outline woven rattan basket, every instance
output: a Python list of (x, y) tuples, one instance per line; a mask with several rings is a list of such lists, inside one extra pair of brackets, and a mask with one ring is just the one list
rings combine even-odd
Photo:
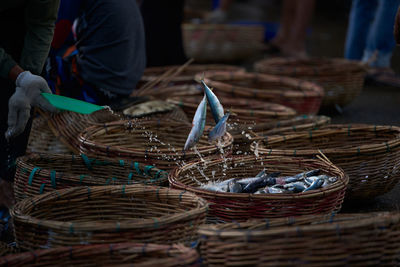
[[(254, 125), (254, 123), (267, 122), (274, 122), (285, 119), (292, 118), (296, 116), (295, 110), (279, 104), (253, 100), (248, 102), (246, 99), (240, 99), (229, 98), (221, 100), (221, 102), (224, 107), (225, 111), (230, 111), (231, 115), (229, 119), (230, 122), (234, 122), (241, 125)], [(168, 99), (169, 102), (179, 106), (185, 111), (189, 118), (193, 117), (200, 102), (203, 96), (198, 96), (173, 97)], [(214, 120), (209, 106), (207, 109), (207, 118), (206, 123), (214, 126)]]
[(35, 116), (32, 123), (32, 127), (30, 133), (26, 153), (47, 153), (54, 154), (52, 153), (63, 154), (71, 154), (73, 153), (60, 139), (55, 136), (50, 127), (48, 123), (49, 118), (42, 116)]
[[(19, 252), (19, 249), (15, 247), (10, 246), (7, 244), (3, 242), (0, 242), (0, 258), (0, 260), (2, 256), (8, 255), (10, 254), (14, 254)], [(0, 261), (0, 267), (2, 263), (2, 261), (1, 260)]]
[(271, 136), (251, 145), (251, 149), (261, 155), (285, 156), (312, 157), (318, 154), (320, 150), (336, 165), (342, 168), (349, 177), (349, 183), (346, 197), (350, 199), (369, 199), (385, 193), (391, 190), (398, 182), (400, 178), (399, 168), (400, 166), (400, 127), (363, 125), (329, 125), (315, 131), (311, 130), (282, 136)]
[(325, 94), (321, 107), (328, 108), (333, 107), (337, 105), (342, 107), (350, 103), (359, 95), (363, 88), (365, 73), (365, 68), (357, 62), (344, 59), (334, 59), (322, 58), (302, 59), (280, 58), (273, 58), (260, 61), (255, 63), (254, 67), (256, 71), (267, 74), (275, 75), (288, 76), (315, 82), (324, 88)]
[(51, 114), (42, 112), (42, 115), (47, 116), (50, 128), (53, 133), (68, 149), (72, 151), (76, 154), (79, 154), (79, 148), (78, 135), (86, 128), (92, 125), (102, 125), (107, 122), (115, 121), (120, 119), (120, 116), (119, 116), (108, 109), (102, 109), (102, 110), (94, 112), (90, 114), (81, 114), (73, 112), (63, 112), (56, 114)]
[(239, 154), (242, 152), (250, 151), (250, 144), (263, 139), (270, 135), (282, 135), (290, 133), (294, 133), (299, 131), (310, 130), (315, 130), (330, 123), (331, 119), (327, 116), (303, 115), (291, 119), (283, 120), (275, 121), (277, 122), (258, 123), (251, 126), (242, 126), (238, 125), (233, 128), (230, 132), (233, 136), (234, 140), (234, 151)]
[[(348, 177), (338, 168), (325, 160), (302, 159), (287, 157), (269, 157), (267, 158), (251, 156), (241, 157), (238, 156), (225, 159), (187, 164), (181, 168), (177, 168), (172, 171), (169, 176), (170, 185), (171, 187), (192, 192), (205, 199), (210, 203), (209, 219), (212, 220), (216, 219), (226, 221), (242, 221), (251, 218), (267, 218), (293, 216), (307, 214), (329, 213), (340, 209), (348, 181)], [(327, 187), (316, 190), (295, 194), (254, 194), (217, 192), (205, 190), (198, 187), (201, 183), (207, 183), (208, 181), (225, 180), (236, 177), (240, 178), (253, 177), (264, 168), (271, 172), (279, 171), (283, 175), (292, 175), (310, 169), (319, 169), (328, 175), (340, 177), (337, 182)]]
[[(319, 110), (324, 94), (323, 88), (314, 83), (302, 80), (287, 77), (245, 72), (231, 73), (222, 71), (206, 75), (205, 81), (208, 86), (214, 89), (215, 94), (219, 97), (223, 104), (226, 98), (241, 99), (246, 98), (250, 103), (254, 100), (261, 100), (281, 104), (292, 108), (300, 114), (317, 114)], [(199, 78), (200, 74), (196, 76)]]
[(136, 184), (132, 185), (99, 186), (89, 187), (77, 187), (54, 191), (22, 200), (15, 205), (11, 211), (15, 229), (15, 236), (17, 244), (20, 248), (29, 250), (33, 249), (46, 248), (84, 244), (97, 244), (127, 242), (170, 244), (181, 242), (188, 244), (196, 240), (198, 226), (205, 222), (207, 207), (206, 201), (188, 192), (184, 192), (163, 187), (148, 186)]
[(165, 185), (168, 183), (167, 172), (158, 169), (153, 166), (140, 163), (121, 160), (108, 159), (104, 160), (90, 159), (85, 156), (49, 155), (32, 154), (17, 159), (14, 189), (16, 200), (21, 200), (28, 197), (59, 189), (85, 185), (90, 186), (96, 185), (127, 184), (141, 183), (151, 185)]
[(341, 214), (325, 216), (302, 216), (295, 218), (291, 218), (264, 220), (257, 220), (240, 223), (234, 223), (215, 225), (203, 225), (198, 232), (202, 237), (200, 249), (205, 266), (398, 266), (400, 258), (400, 217), (398, 213), (363, 213), (361, 214)]
[(194, 58), (198, 62), (235, 62), (247, 59), (260, 53), (263, 46), (264, 32), (264, 27), (257, 25), (240, 25), (218, 24), (183, 24), (182, 29), (185, 53), (189, 57)]
[(94, 126), (86, 129), (79, 137), (81, 144), (81, 152), (88, 155), (95, 155), (101, 157), (115, 157), (144, 162), (164, 170), (169, 170), (186, 162), (197, 160), (201, 157), (218, 156), (221, 152), (221, 147), (224, 155), (229, 155), (232, 149), (233, 137), (227, 132), (222, 139), (220, 148), (216, 143), (211, 144), (207, 140), (207, 130), (197, 145), (197, 152), (193, 149), (186, 151), (182, 151), (187, 137), (191, 129), (191, 125), (179, 122), (167, 121), (121, 121), (99, 126)]
[(0, 258), (0, 266), (93, 266), (141, 266), (145, 267), (160, 266), (198, 266), (199, 256), (196, 250), (177, 244), (168, 246), (168, 245), (129, 243), (119, 243), (115, 244), (82, 245), (70, 247), (60, 247), (56, 248), (39, 250), (12, 255)]

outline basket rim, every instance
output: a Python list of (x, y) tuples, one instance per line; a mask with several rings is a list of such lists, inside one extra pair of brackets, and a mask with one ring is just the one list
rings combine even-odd
[[(159, 172), (160, 178), (160, 182), (162, 175), (168, 175), (168, 172), (157, 167), (153, 165), (147, 164), (142, 162), (132, 161), (127, 162), (123, 159), (118, 160), (111, 158), (103, 159), (97, 159), (83, 154), (77, 155), (51, 154), (31, 153), (17, 158), (16, 163), (17, 168), (22, 165), (24, 165), (25, 169), (28, 165), (30, 170), (36, 168), (36, 165), (32, 164), (32, 161), (36, 161), (46, 159), (65, 160), (62, 162), (68, 161), (85, 164), (90, 169), (91, 165), (90, 160), (97, 160), (111, 163), (106, 165), (118, 166), (122, 168), (129, 165), (126, 163), (133, 163), (131, 165), (136, 167), (140, 169), (141, 175), (135, 168), (135, 172), (139, 175), (144, 177), (147, 176), (152, 176), (147, 172), (152, 171)], [(67, 177), (63, 176), (61, 180), (65, 180), (71, 177), (80, 178), (80, 175), (67, 171), (57, 172), (58, 173), (64, 173), (69, 175)], [(40, 168), (40, 173), (42, 176), (46, 176), (50, 177), (52, 169), (48, 168)], [(87, 174), (84, 178), (90, 177), (94, 177), (93, 175)], [(87, 159), (90, 162), (86, 162)]]
[[(362, 124), (330, 124), (319, 128), (321, 129), (304, 131), (296, 133), (284, 135), (278, 135), (268, 136), (250, 145), (250, 150), (254, 152), (257, 146), (259, 154), (278, 155), (291, 155), (308, 156), (318, 154), (320, 150), (327, 155), (337, 154), (342, 155), (362, 155), (380, 151), (379, 153), (388, 152), (394, 148), (399, 148), (400, 144), (400, 127), (394, 126), (385, 126)], [(267, 148), (264, 144), (264, 140), (270, 144), (282, 143), (288, 140), (295, 140), (297, 139), (302, 140), (322, 136), (334, 136), (339, 133), (346, 133), (350, 134), (352, 130), (373, 132), (375, 133), (380, 130), (388, 130), (397, 132), (396, 137), (388, 141), (371, 144), (364, 144), (357, 147), (345, 148), (338, 146), (334, 148), (317, 149), (281, 149)]]
[[(101, 125), (94, 125), (85, 129), (86, 130), (79, 134), (78, 139), (80, 142), (80, 146), (94, 147), (111, 152), (119, 152), (133, 154), (131, 155), (143, 156), (143, 153), (145, 152), (147, 156), (159, 156), (159, 152), (144, 151), (146, 149), (141, 149), (125, 148), (121, 146), (108, 146), (102, 143), (91, 140), (89, 136), (93, 136), (92, 135), (102, 131), (106, 128), (109, 129), (123, 127), (134, 127), (131, 120), (125, 120), (121, 121), (117, 121)], [(168, 149), (159, 149), (159, 151), (167, 155), (182, 156), (194, 156), (198, 154), (192, 149), (187, 151), (183, 152), (176, 150), (176, 152), (172, 152)], [(149, 120), (147, 121), (142, 121), (140, 125), (148, 125), (152, 126), (161, 124), (166, 123), (174, 124), (178, 126), (190, 127), (189, 124), (172, 121), (155, 121)], [(227, 148), (233, 144), (233, 136), (227, 131), (223, 137), (222, 144), (222, 148)], [(220, 148), (216, 144), (214, 145), (206, 145), (197, 147), (198, 153), (206, 153)]]
[[(66, 253), (66, 257), (74, 257), (74, 252), (80, 251), (83, 248), (85, 252), (89, 251), (106, 250), (110, 252), (126, 249), (137, 249), (139, 253), (151, 253), (155, 251), (165, 250), (168, 252), (173, 249), (177, 249), (179, 252), (177, 256), (167, 255), (171, 258), (181, 259), (181, 256), (184, 255), (190, 258), (194, 257), (198, 258), (199, 256), (198, 252), (195, 249), (187, 247), (180, 243), (173, 244), (169, 245), (150, 243), (144, 243), (125, 242), (121, 243), (99, 244), (80, 245), (70, 246), (57, 247), (45, 249), (39, 249), (32, 251), (18, 253), (4, 256), (0, 258), (0, 264), (12, 262), (14, 263), (22, 261), (26, 263), (33, 261), (43, 256), (47, 256), (52, 255), (60, 257), (59, 253)], [(97, 254), (102, 252), (92, 253)], [(18, 259), (22, 257), (24, 259)]]
[[(282, 200), (290, 200), (312, 198), (327, 195), (325, 194), (334, 193), (343, 190), (345, 190), (349, 182), (349, 178), (347, 174), (345, 174), (343, 170), (330, 162), (320, 159), (320, 162), (326, 165), (328, 170), (334, 170), (340, 173), (339, 180), (327, 187), (294, 194), (290, 193), (270, 194), (231, 193), (229, 192), (215, 192), (184, 184), (178, 180), (178, 176), (184, 171), (191, 168), (196, 165), (201, 164), (201, 162), (195, 162), (189, 163), (181, 167), (176, 167), (170, 172), (168, 177), (170, 184), (179, 189), (192, 192), (201, 196), (213, 197), (216, 198), (243, 199)], [(301, 161), (309, 165), (318, 161), (313, 159), (280, 157), (257, 157), (254, 155), (247, 156), (232, 156), (227, 159), (236, 163), (242, 160), (256, 160), (261, 159), (265, 164), (276, 161), (281, 162), (286, 160), (293, 159), (301, 166)], [(217, 159), (207, 163), (207, 166), (215, 165), (224, 162), (224, 159)]]
[(260, 30), (264, 31), (264, 27), (262, 25), (246, 24), (247, 25), (239, 24), (211, 24), (204, 23), (200, 24), (192, 23), (182, 23), (182, 29), (187, 31), (188, 30), (237, 30), (241, 29), (250, 30)]
[[(204, 80), (210, 87), (214, 87), (214, 90), (241, 96), (247, 96), (246, 92), (251, 92), (252, 95), (256, 96), (273, 97), (296, 98), (316, 97), (321, 98), (325, 95), (323, 87), (315, 83), (306, 80), (290, 77), (266, 74), (255, 72), (241, 72), (233, 74), (225, 71), (216, 71), (212, 73), (205, 72), (205, 76)], [(273, 90), (269, 89), (261, 89), (253, 87), (234, 85), (230, 85), (229, 82), (222, 82), (215, 78), (216, 76), (235, 81), (236, 79), (241, 80), (250, 80), (252, 81), (257, 80), (263, 82), (276, 82), (284, 86), (290, 87), (289, 90), (284, 91), (276, 89)], [(196, 79), (200, 78), (199, 74), (196, 74)], [(297, 88), (297, 90), (291, 89), (293, 88)]]
[[(354, 220), (348, 220), (341, 222), (329, 221), (326, 223), (310, 225), (298, 225), (295, 227), (289, 227), (286, 225), (278, 226), (271, 229), (227, 229), (231, 225), (240, 225), (240, 223), (227, 223), (223, 225), (210, 225), (205, 224), (200, 226), (197, 232), (204, 237), (219, 237), (223, 238), (236, 237), (259, 237), (280, 235), (284, 236), (290, 234), (294, 234), (321, 231), (338, 231), (351, 229), (374, 225), (378, 223), (387, 222), (387, 223), (392, 222), (400, 223), (400, 213), (396, 212), (373, 212), (373, 213), (336, 214), (328, 215), (321, 215), (320, 218), (333, 218), (333, 216), (339, 216), (343, 215), (348, 216), (354, 216)], [(262, 221), (253, 219), (246, 222), (250, 224), (254, 223), (266, 225), (275, 219), (271, 219)], [(296, 217), (290, 217), (289, 220), (296, 220)], [(366, 215), (362, 218), (361, 214)], [(225, 229), (219, 229), (223, 226)], [(302, 216), (297, 217), (301, 218)]]
[[(289, 58), (274, 57), (270, 58), (262, 59), (254, 63), (254, 69), (258, 72), (263, 72), (268, 70), (268, 73), (272, 72), (283, 75), (289, 73), (293, 75), (307, 75), (318, 76), (322, 73), (328, 71), (329, 75), (335, 74), (339, 74), (352, 72), (356, 72), (365, 73), (365, 66), (361, 65), (359, 61), (345, 59), (343, 58), (314, 57), (312, 57), (307, 59)], [(297, 64), (296, 66), (288, 65), (286, 64)], [(336, 68), (339, 63), (340, 68)], [(309, 64), (318, 64), (316, 65), (307, 65)]]
[[(150, 229), (170, 224), (179, 220), (196, 217), (208, 211), (208, 203), (203, 199), (190, 192), (182, 191), (165, 187), (157, 186), (135, 184), (132, 185), (85, 186), (73, 187), (49, 192), (39, 195), (24, 199), (14, 205), (10, 211), (14, 221), (21, 222), (32, 225), (37, 225), (54, 229), (61, 230), (68, 232), (87, 231), (93, 231), (91, 232), (113, 229), (119, 230)], [(29, 207), (25, 206), (30, 204), (37, 207), (40, 203), (50, 203), (52, 200), (57, 199), (70, 195), (85, 194), (92, 199), (91, 192), (95, 191), (112, 194), (123, 192), (124, 195), (130, 189), (137, 189), (143, 189), (139, 192), (154, 192), (157, 194), (166, 193), (167, 197), (172, 190), (179, 194), (179, 202), (184, 197), (188, 196), (188, 200), (197, 205), (189, 210), (171, 215), (167, 214), (162, 216), (145, 219), (140, 219), (120, 220), (101, 222), (94, 220), (83, 222), (66, 222), (54, 220), (43, 219), (39, 219), (33, 216), (24, 214)]]

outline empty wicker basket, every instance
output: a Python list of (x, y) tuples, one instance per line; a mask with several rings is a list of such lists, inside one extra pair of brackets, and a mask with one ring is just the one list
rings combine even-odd
[(362, 213), (360, 214), (342, 214), (323, 216), (304, 216), (280, 219), (265, 220), (215, 225), (203, 225), (198, 232), (202, 237), (200, 249), (205, 265), (210, 266), (398, 266), (400, 258), (400, 213)]
[(321, 107), (329, 108), (337, 105), (342, 107), (353, 101), (360, 93), (363, 87), (366, 70), (359, 62), (342, 59), (317, 58), (307, 59), (279, 58), (272, 58), (259, 61), (255, 63), (254, 67), (256, 71), (267, 74), (295, 77), (301, 79), (315, 82), (324, 88), (325, 94)]
[[(196, 162), (188, 164), (180, 168), (177, 168), (170, 172), (169, 179), (171, 187), (192, 192), (205, 199), (210, 203), (209, 220), (236, 221), (242, 221), (252, 218), (267, 218), (293, 216), (308, 214), (329, 213), (340, 209), (348, 182), (348, 178), (343, 171), (325, 160), (301, 159), (290, 157), (259, 157), (251, 156), (241, 157), (237, 156), (228, 158), (206, 162)], [(280, 171), (282, 176), (289, 175), (293, 175), (311, 169), (319, 169), (328, 175), (338, 177), (338, 181), (325, 188), (294, 194), (283, 193), (281, 194), (257, 194), (216, 192), (198, 188), (201, 184), (210, 181), (226, 180), (234, 177), (241, 178), (252, 177), (265, 168), (270, 172)]]
[(399, 182), (400, 176), (399, 168), (400, 164), (400, 127), (364, 125), (329, 125), (317, 130), (312, 130), (280, 136), (269, 136), (263, 140), (251, 145), (251, 149), (261, 155), (285, 156), (308, 157), (313, 157), (318, 154), (320, 150), (336, 165), (344, 170), (349, 177), (349, 183), (346, 198), (365, 200), (381, 195), (389, 191)]
[(137, 184), (132, 185), (97, 186), (91, 187), (75, 187), (51, 192), (25, 199), (17, 203), (11, 210), (15, 229), (15, 237), (17, 245), (22, 249), (29, 250), (43, 248), (50, 248), (83, 244), (104, 244), (109, 243), (132, 242), (165, 244), (182, 243), (189, 244), (197, 239), (197, 230), (199, 225), (205, 222), (206, 213), (208, 206), (204, 200), (188, 192), (184, 192), (163, 187), (147, 186)]
[(90, 159), (84, 155), (80, 156), (56, 155), (45, 155), (34, 154), (18, 158), (16, 164), (16, 172), (14, 184), (14, 188), (16, 200), (21, 200), (28, 197), (59, 189), (85, 185), (91, 186), (96, 185), (127, 184), (141, 183), (151, 185), (165, 185), (168, 183), (167, 172), (150, 165), (146, 165), (138, 162), (109, 159), (104, 160)]
[(205, 81), (208, 86), (213, 88), (215, 93), (220, 99), (223, 104), (226, 98), (241, 99), (246, 98), (250, 103), (254, 100), (261, 100), (269, 102), (281, 104), (293, 108), (299, 114), (317, 114), (319, 110), (324, 94), (323, 88), (314, 83), (302, 80), (286, 77), (244, 72), (232, 73), (221, 71), (206, 75)]
[(115, 244), (84, 245), (69, 247), (63, 247), (31, 251), (8, 256), (0, 258), (0, 266), (70, 266), (122, 266), (129, 265), (146, 267), (157, 266), (198, 266), (199, 256), (196, 250), (188, 248), (182, 245), (176, 244), (168, 246), (168, 245), (129, 243), (117, 243)]
[(207, 141), (206, 134), (202, 137), (197, 145), (197, 152), (193, 149), (186, 151), (182, 151), (187, 137), (192, 125), (179, 122), (167, 121), (120, 121), (100, 126), (95, 126), (88, 128), (80, 135), (79, 139), (81, 143), (81, 152), (88, 155), (94, 155), (98, 157), (114, 157), (143, 162), (157, 167), (164, 170), (169, 170), (178, 165), (180, 166), (186, 162), (196, 160), (200, 157), (217, 156), (221, 153), (221, 147), (226, 155), (231, 154), (233, 140), (232, 136), (228, 133), (223, 136), (220, 147), (216, 144), (212, 144)]

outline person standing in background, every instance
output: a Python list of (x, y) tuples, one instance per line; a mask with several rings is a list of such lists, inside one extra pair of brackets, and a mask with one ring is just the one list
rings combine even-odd
[(59, 5), (59, 0), (2, 0), (0, 4), (0, 84), (2, 95), (1, 101), (0, 132), (0, 206), (9, 208), (14, 202), (12, 185), (15, 172), (15, 159), (25, 153), (31, 126), (30, 116), (32, 107), (38, 107), (55, 113), (55, 108), (40, 95), (42, 92), (51, 93), (46, 81), (40, 76), (49, 50), (53, 35), (54, 26)]
[(360, 60), (370, 67), (367, 73), (367, 79), (379, 84), (395, 86), (400, 87), (400, 78), (391, 68), (391, 61), (393, 50), (395, 46), (395, 41), (393, 37), (393, 28), (396, 12), (400, 4), (400, 0), (353, 0), (350, 14), (345, 46), (345, 58), (352, 60)]

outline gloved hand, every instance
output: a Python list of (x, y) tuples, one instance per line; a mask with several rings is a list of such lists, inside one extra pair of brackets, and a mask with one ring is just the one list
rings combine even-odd
[(217, 8), (208, 15), (205, 19), (206, 22), (209, 23), (223, 23), (225, 22), (227, 17), (227, 13), (224, 11), (218, 8)]
[(7, 131), (5, 135), (7, 140), (8, 140), (17, 136), (23, 132), (30, 116), (30, 111), (32, 107), (39, 107), (44, 110), (52, 112), (56, 112), (58, 110), (50, 104), (41, 94), (42, 92), (51, 93), (47, 83), (41, 76), (31, 74), (29, 71), (24, 71), (17, 76), (16, 83), (16, 90), (9, 100), (8, 125)]

